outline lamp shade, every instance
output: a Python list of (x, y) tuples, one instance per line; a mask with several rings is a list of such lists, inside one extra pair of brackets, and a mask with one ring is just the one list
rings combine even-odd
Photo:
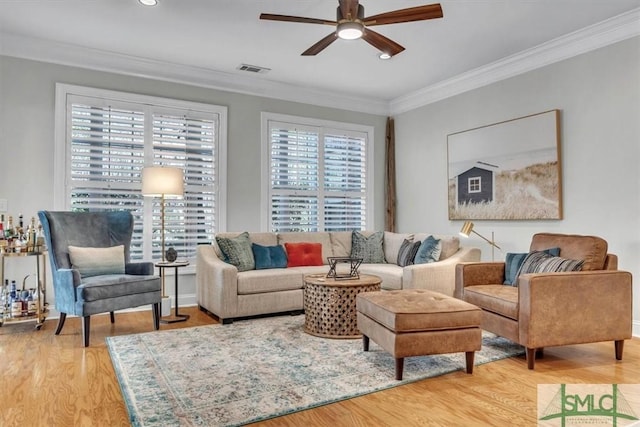
[(474, 222), (466, 221), (463, 225), (462, 229), (460, 230), (459, 234), (464, 237), (469, 237), (473, 229), (474, 224), (472, 223)]
[(174, 167), (145, 167), (142, 171), (142, 195), (148, 196), (181, 197), (184, 193), (184, 175), (182, 169)]

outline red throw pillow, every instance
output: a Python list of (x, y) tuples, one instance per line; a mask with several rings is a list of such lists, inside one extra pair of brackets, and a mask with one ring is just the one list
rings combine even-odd
[(287, 267), (305, 266), (323, 266), (322, 255), (322, 243), (311, 243), (303, 242), (301, 243), (284, 243), (287, 254), (288, 261), (287, 263)]

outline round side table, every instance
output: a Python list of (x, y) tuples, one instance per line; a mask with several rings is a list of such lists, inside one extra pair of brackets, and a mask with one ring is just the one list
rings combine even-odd
[(176, 261), (172, 262), (159, 262), (154, 265), (159, 269), (162, 285), (163, 283), (162, 289), (164, 294), (164, 286), (165, 274), (164, 270), (168, 268), (174, 268), (175, 301), (174, 315), (160, 318), (160, 323), (173, 323), (185, 321), (191, 316), (184, 314), (179, 314), (178, 309), (179, 309), (178, 298), (178, 279), (179, 275), (178, 272), (179, 268), (185, 267), (189, 265), (189, 261)]
[(357, 325), (356, 294), (363, 292), (380, 291), (382, 278), (372, 275), (361, 275), (356, 279), (338, 279), (328, 278), (324, 275), (307, 275), (304, 279), (304, 300), (305, 320), (304, 331), (312, 335), (328, 338), (340, 338), (353, 339), (362, 337)]

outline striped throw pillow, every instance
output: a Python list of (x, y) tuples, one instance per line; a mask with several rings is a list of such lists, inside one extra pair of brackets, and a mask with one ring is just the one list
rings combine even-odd
[[(552, 272), (557, 272), (580, 271), (584, 262), (583, 260), (574, 260), (550, 255), (542, 251), (533, 251), (527, 255), (520, 268), (516, 277), (522, 274)], [(516, 281), (513, 285), (517, 285)]]
[(422, 242), (412, 242), (406, 239), (402, 243), (398, 253), (397, 265), (403, 267), (414, 264), (414, 260), (420, 246)]

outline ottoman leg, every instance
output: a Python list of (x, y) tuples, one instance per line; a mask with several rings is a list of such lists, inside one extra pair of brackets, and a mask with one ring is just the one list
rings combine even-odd
[(472, 352), (467, 352), (465, 353), (466, 357), (466, 371), (469, 375), (473, 373), (474, 363), (474, 358), (475, 352), (471, 351)]
[(370, 341), (369, 337), (363, 334), (362, 336), (363, 340), (363, 350), (366, 351), (364, 352), (369, 351), (369, 341)]
[(395, 366), (396, 380), (402, 380), (403, 376), (404, 360), (404, 358), (396, 358), (395, 361)]

